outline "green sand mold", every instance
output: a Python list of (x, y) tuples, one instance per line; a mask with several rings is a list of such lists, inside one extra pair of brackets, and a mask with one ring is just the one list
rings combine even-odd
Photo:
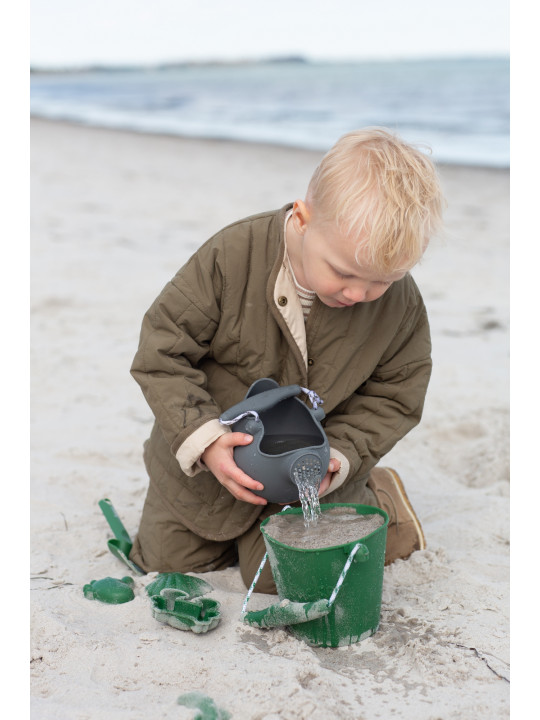
[(246, 613), (243, 619), (244, 623), (253, 627), (268, 628), (283, 626), (305, 622), (321, 618), (329, 614), (332, 608), (327, 599), (323, 599), (313, 602), (304, 603), (292, 602), (287, 599), (285, 599), (279, 603), (259, 611), (251, 611)]
[(191, 692), (182, 695), (177, 700), (177, 704), (190, 708), (195, 708), (200, 711), (194, 716), (193, 720), (230, 720), (231, 714), (227, 711), (217, 707), (213, 699), (203, 693), (197, 692)]
[(152, 602), (152, 615), (159, 622), (181, 630), (189, 630), (196, 633), (205, 633), (217, 626), (221, 618), (219, 609), (220, 605), (217, 601), (200, 597), (214, 590), (212, 586), (204, 580), (180, 573), (161, 573), (145, 588)]
[(109, 577), (99, 580), (93, 580), (88, 584), (83, 587), (83, 593), (86, 598), (110, 604), (120, 604), (128, 602), (134, 599), (134, 593), (133, 589), (134, 581), (131, 577), (127, 576), (119, 579)]
[(201, 579), (180, 573), (159, 573), (155, 580), (146, 586), (147, 593), (151, 596), (159, 595), (163, 589), (173, 589), (182, 591), (185, 595), (186, 600), (193, 599), (209, 593), (214, 589), (209, 583)]
[(204, 598), (198, 598), (190, 601), (186, 599), (186, 594), (181, 590), (170, 588), (163, 588), (159, 595), (151, 596), (152, 608), (152, 614), (155, 619), (160, 622), (182, 630), (189, 630), (198, 634), (207, 632), (215, 628), (220, 621), (219, 602)]

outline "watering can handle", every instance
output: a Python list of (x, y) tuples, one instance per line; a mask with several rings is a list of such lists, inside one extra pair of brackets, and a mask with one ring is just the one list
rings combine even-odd
[[(369, 549), (359, 541), (351, 550), (333, 591), (329, 599), (322, 599), (315, 601), (301, 603), (297, 602), (292, 602), (286, 599), (259, 611), (244, 612), (249, 598), (249, 592), (244, 603), (243, 622), (251, 626), (262, 628), (266, 628), (297, 624), (317, 619), (329, 614), (331, 610), (351, 565), (357, 555), (357, 561), (363, 562), (369, 560)], [(252, 584), (253, 587), (267, 559), (266, 553)]]
[(239, 403), (224, 411), (220, 417), (220, 421), (227, 423), (239, 416), (250, 411), (254, 411), (258, 413), (266, 411), (270, 409), (280, 402), (286, 399), (297, 396), (302, 392), (302, 388), (298, 385), (290, 385), (264, 391), (248, 397)]

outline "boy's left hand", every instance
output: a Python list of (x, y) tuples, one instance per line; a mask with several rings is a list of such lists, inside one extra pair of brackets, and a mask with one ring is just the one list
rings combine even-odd
[(329, 466), (328, 471), (322, 480), (319, 489), (319, 496), (328, 489), (332, 478), (333, 473), (338, 472), (341, 466), (340, 461), (332, 457), (329, 462)]

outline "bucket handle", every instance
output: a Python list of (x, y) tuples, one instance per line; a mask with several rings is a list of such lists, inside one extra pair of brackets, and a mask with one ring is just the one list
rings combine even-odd
[(242, 619), (244, 623), (255, 627), (266, 628), (297, 624), (317, 619), (328, 615), (331, 610), (357, 552), (361, 551), (357, 560), (363, 562), (369, 559), (369, 550), (363, 543), (357, 542), (351, 551), (329, 599), (322, 599), (315, 601), (300, 603), (285, 599), (279, 602), (259, 611), (246, 611), (247, 604), (268, 557), (268, 553), (265, 554), (247, 594), (242, 609)]

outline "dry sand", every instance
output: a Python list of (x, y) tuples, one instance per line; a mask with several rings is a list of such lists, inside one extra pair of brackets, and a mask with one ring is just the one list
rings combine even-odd
[[(222, 605), (222, 623), (204, 636), (174, 629), (154, 621), (144, 587), (153, 577), (136, 578), (136, 600), (114, 607), (85, 599), (81, 589), (89, 580), (128, 574), (123, 565), (106, 550), (111, 533), (96, 503), (109, 496), (133, 537), (137, 529), (147, 484), (140, 451), (153, 423), (150, 411), (129, 372), (143, 314), (162, 287), (202, 241), (225, 224), (244, 215), (277, 207), (301, 195), (320, 154), (266, 146), (157, 137), (32, 121), (32, 266), (31, 695), (32, 718), (55, 720), (192, 719), (197, 711), (176, 705), (177, 696), (194, 690), (207, 694), (236, 720), (401, 718), (414, 720), (507, 718), (509, 710), (509, 574), (508, 337), (509, 176), (506, 171), (453, 167), (440, 169), (448, 201), (446, 239), (433, 243), (415, 275), (423, 292), (432, 323), (434, 370), (422, 424), (398, 445), (383, 463), (398, 468), (425, 529), (428, 549), (385, 569), (381, 626), (377, 634), (359, 644), (340, 649), (312, 649), (283, 630), (256, 630), (238, 621), (245, 591), (237, 568), (205, 575)], [(254, 595), (250, 609), (263, 608), (273, 597)]]

